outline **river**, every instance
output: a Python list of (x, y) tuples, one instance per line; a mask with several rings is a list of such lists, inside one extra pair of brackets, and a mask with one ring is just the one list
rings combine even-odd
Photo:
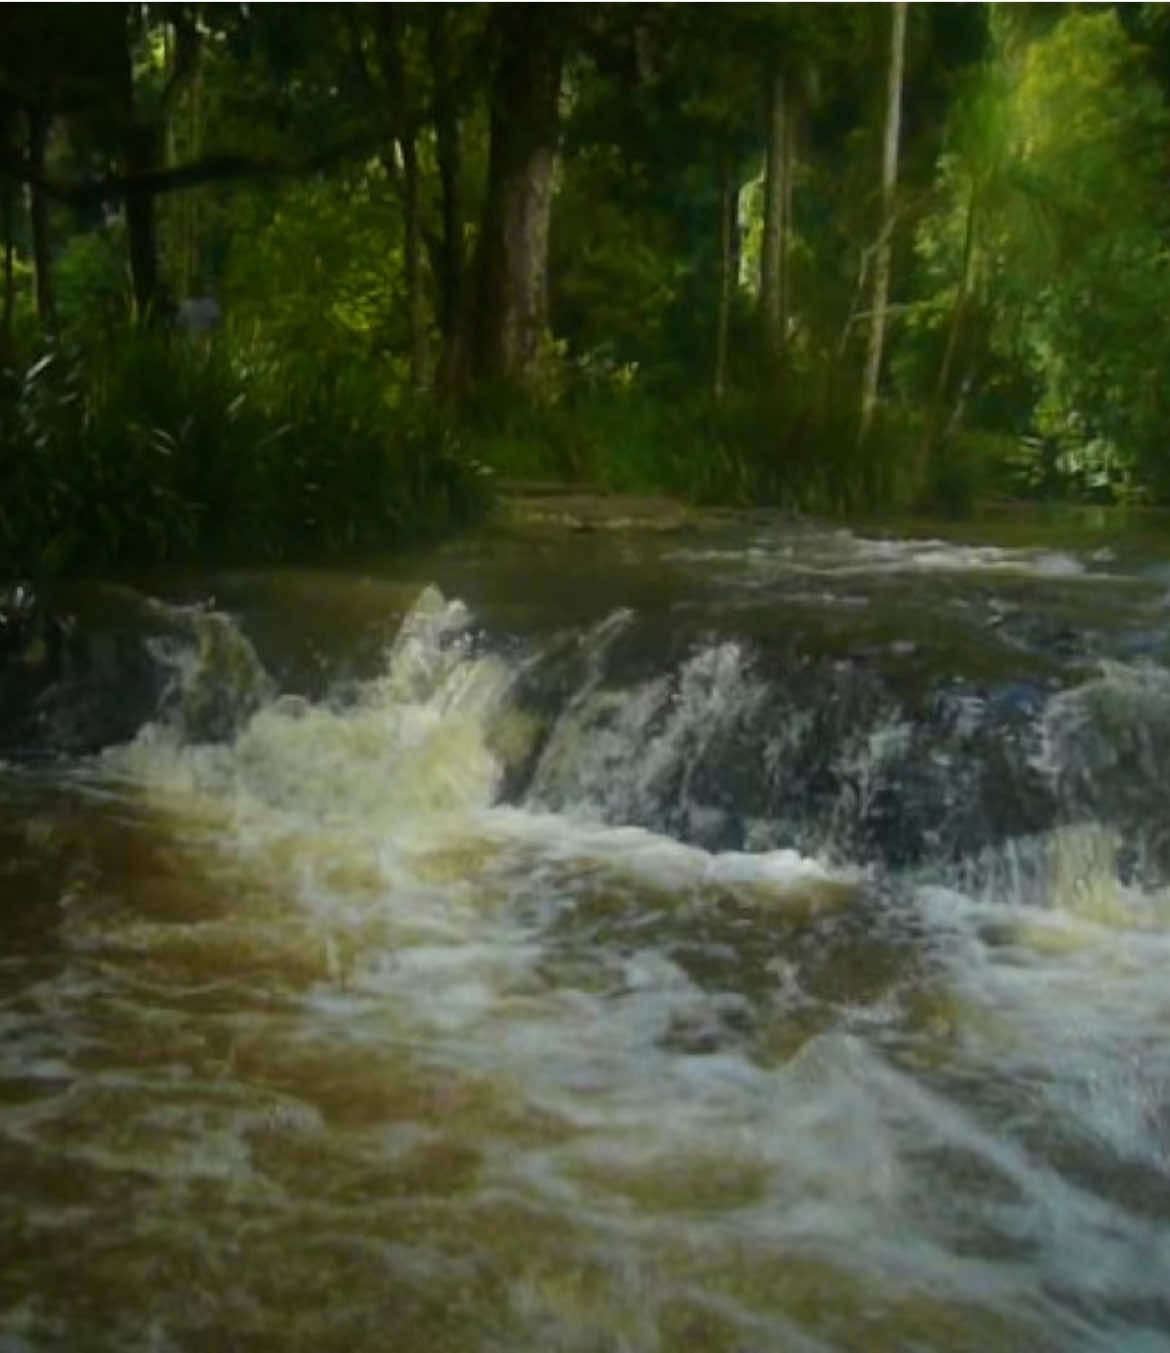
[(432, 553), (344, 571), (238, 571), (139, 580), (136, 595), (173, 624), (142, 643), (165, 678), (157, 707), (127, 741), (69, 757), (8, 755), (0, 782), (0, 1350), (473, 1351), (477, 1353), (714, 1353), (1170, 1349), (1170, 546), (848, 530), (751, 515), (650, 532), (487, 531)]

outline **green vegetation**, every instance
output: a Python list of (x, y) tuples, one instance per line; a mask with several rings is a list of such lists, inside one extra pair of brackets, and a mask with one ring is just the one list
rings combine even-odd
[[(985, 498), (1136, 504), (1170, 500), (1165, 371), (1170, 365), (1170, 201), (1163, 185), (1170, 85), (1170, 23), (1162, 6), (218, 5), (7, 6), (0, 14), (0, 222), (4, 249), (0, 361), (0, 577), (179, 558), (284, 558), (381, 549), (455, 530), (484, 512), (494, 478), (564, 476), (618, 489), (839, 513), (919, 507), (956, 514)], [(185, 303), (214, 296), (216, 324)]]
[(282, 558), (376, 550), (437, 536), (481, 516), (489, 499), (477, 469), (462, 456), (454, 433), (433, 408), (418, 401), (390, 404), (374, 369), (324, 355), (316, 365), (292, 361), (248, 369), (225, 344), (196, 350), (179, 338), (128, 327), (108, 347), (84, 353), (74, 346), (53, 347), (26, 368), (6, 371), (0, 393), (0, 571), (49, 574), (72, 568), (199, 558)]

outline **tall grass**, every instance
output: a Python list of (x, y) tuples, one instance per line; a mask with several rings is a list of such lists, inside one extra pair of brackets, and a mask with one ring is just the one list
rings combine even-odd
[(482, 480), (467, 466), (454, 432), (426, 408), (391, 406), (375, 366), (324, 360), (248, 367), (222, 345), (198, 346), (177, 337), (132, 328), (97, 350), (54, 346), (0, 373), (0, 574), (34, 576), (163, 560), (284, 558), (387, 549), (456, 528), (484, 511), (487, 501)]
[(125, 328), (102, 344), (51, 346), (0, 373), (0, 576), (45, 575), (173, 560), (275, 560), (376, 552), (439, 536), (480, 518), (490, 501), (483, 465), (500, 478), (575, 480), (613, 491), (673, 494), (697, 503), (776, 506), (811, 513), (843, 515), (922, 504), (958, 513), (1005, 476), (1004, 443), (968, 434), (935, 451), (927, 484), (915, 483), (920, 427), (913, 414), (887, 410), (863, 445), (857, 441), (855, 398), (814, 383), (732, 390), (718, 403), (704, 392), (650, 393), (635, 381), (567, 383), (553, 398), (524, 400), (514, 391), (482, 391), (452, 416), (426, 400), (404, 398), (376, 357), (332, 344), (290, 352), (225, 336), (208, 345), (151, 330)]
[(704, 392), (652, 397), (636, 387), (573, 392), (555, 405), (522, 404), (499, 395), (484, 396), (468, 409), (464, 426), (469, 447), (500, 476), (581, 480), (612, 491), (671, 493), (699, 503), (778, 506), (808, 512), (842, 514), (902, 503), (911, 496), (917, 431), (904, 419), (889, 417), (859, 446), (853, 398), (836, 402), (816, 392), (734, 391), (717, 402)]

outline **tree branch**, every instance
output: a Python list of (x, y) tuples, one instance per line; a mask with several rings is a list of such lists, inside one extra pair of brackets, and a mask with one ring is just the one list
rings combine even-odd
[(29, 159), (14, 153), (0, 151), (0, 177), (32, 186), (52, 200), (75, 206), (85, 206), (123, 197), (132, 192), (159, 195), (189, 189), (209, 183), (243, 179), (308, 174), (327, 168), (356, 155), (373, 153), (377, 148), (376, 137), (364, 134), (322, 149), (300, 160), (259, 159), (235, 154), (209, 155), (184, 165), (136, 174), (109, 175), (86, 182), (66, 183), (42, 176)]

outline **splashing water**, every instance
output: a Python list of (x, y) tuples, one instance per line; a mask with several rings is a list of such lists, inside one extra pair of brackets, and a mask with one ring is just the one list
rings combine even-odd
[[(756, 640), (704, 632), (659, 671), (623, 677), (640, 618), (624, 606), (577, 632), (518, 647), (493, 644), (467, 607), (424, 587), (374, 678), (317, 701), (275, 690), (246, 638), (215, 612), (176, 660), (180, 693), (130, 742), (57, 776), (0, 770), (6, 939), (0, 1006), (0, 1344), (16, 1347), (553, 1350), (1094, 1349), (1170, 1347), (1170, 1058), (1165, 1050), (1170, 917), (1152, 870), (1124, 877), (1144, 794), (1108, 792), (1106, 777), (1154, 776), (1139, 757), (1107, 758), (1119, 741), (1157, 748), (1163, 676), (1122, 665), (1042, 696), (1014, 764), (1039, 777), (1051, 820), (960, 853), (929, 775), (1003, 736), (995, 699), (959, 691), (936, 730), (860, 666), (776, 668)], [(896, 796), (921, 795), (938, 843), (903, 872), (880, 855), (849, 857)], [(220, 683), (241, 693), (229, 716), (196, 695)]]

